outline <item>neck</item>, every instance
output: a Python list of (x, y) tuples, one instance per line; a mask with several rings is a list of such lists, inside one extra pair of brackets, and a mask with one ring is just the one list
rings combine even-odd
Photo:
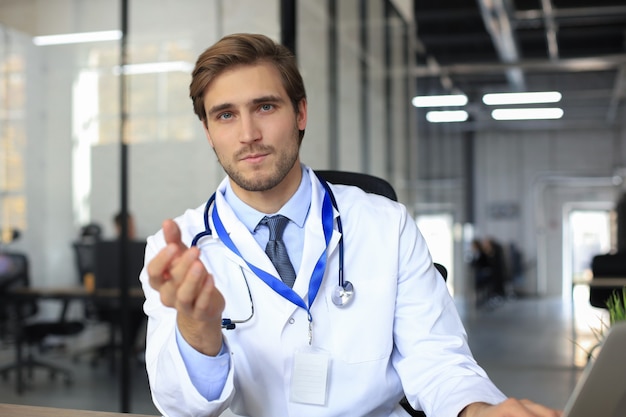
[(283, 205), (294, 195), (300, 185), (302, 178), (301, 164), (296, 162), (285, 178), (276, 186), (271, 189), (264, 191), (247, 191), (239, 187), (231, 180), (231, 185), (236, 195), (246, 204), (262, 213), (271, 214), (278, 212)]

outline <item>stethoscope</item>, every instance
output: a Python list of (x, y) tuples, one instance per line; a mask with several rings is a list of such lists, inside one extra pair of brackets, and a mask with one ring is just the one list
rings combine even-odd
[[(338, 284), (334, 289), (331, 295), (331, 299), (334, 305), (338, 307), (345, 307), (352, 301), (354, 294), (354, 285), (349, 281), (345, 281), (343, 274), (344, 259), (343, 230), (340, 215), (337, 215), (337, 229), (341, 236), (338, 243), (339, 255), (338, 278)], [(196, 246), (201, 238), (213, 235), (209, 222), (209, 216), (210, 208), (215, 202), (216, 193), (213, 193), (205, 205), (204, 212), (204, 222), (205, 230), (200, 232), (192, 239), (191, 246)], [(247, 318), (243, 320), (233, 320), (226, 318), (222, 319), (222, 327), (229, 330), (234, 329), (236, 324), (248, 322), (254, 316), (254, 306), (250, 289), (242, 268), (242, 273), (247, 287), (250, 298), (251, 306), (251, 315)], [(333, 208), (339, 212), (335, 197), (327, 182), (320, 179), (320, 181), (324, 187), (326, 192), (330, 198)]]

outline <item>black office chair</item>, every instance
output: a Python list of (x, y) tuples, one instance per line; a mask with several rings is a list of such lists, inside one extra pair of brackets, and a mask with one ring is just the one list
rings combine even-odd
[[(109, 324), (110, 330), (109, 342), (104, 351), (109, 355), (111, 370), (114, 370), (116, 352), (121, 351), (122, 345), (120, 336), (123, 321), (127, 322), (130, 348), (134, 348), (137, 343), (137, 338), (146, 322), (147, 318), (143, 310), (143, 299), (130, 298), (127, 315), (123, 318), (119, 297), (105, 299), (96, 299), (94, 303), (99, 319)], [(93, 269), (96, 289), (119, 289), (121, 285), (120, 276), (120, 248), (121, 242), (117, 240), (100, 240), (94, 244), (94, 260)], [(143, 267), (146, 242), (145, 240), (131, 240), (127, 242), (126, 263), (127, 270), (125, 275), (131, 280), (128, 284), (129, 289), (140, 288), (139, 276)]]
[[(50, 377), (54, 378), (58, 374), (64, 376), (65, 383), (69, 385), (72, 381), (72, 374), (70, 370), (36, 359), (34, 352), (38, 350), (44, 350), (44, 340), (50, 336), (69, 336), (79, 334), (84, 328), (84, 324), (79, 321), (66, 321), (65, 316), (67, 300), (63, 306), (63, 310), (58, 320), (38, 320), (33, 318), (38, 311), (38, 301), (34, 298), (15, 299), (15, 295), (9, 292), (13, 289), (19, 287), (30, 287), (29, 265), (27, 255), (20, 253), (1, 252), (0, 257), (0, 280), (6, 284), (2, 286), (2, 306), (9, 309), (9, 313), (18, 324), (16, 331), (16, 349), (25, 350), (26, 355), (20, 353), (23, 360), (0, 368), (0, 375), (6, 380), (10, 371), (26, 369), (28, 378), (32, 379), (36, 366), (48, 370)], [(21, 379), (18, 378), (17, 390), (18, 394), (22, 393)]]
[[(384, 196), (392, 200), (397, 201), (397, 195), (392, 185), (387, 181), (381, 178), (368, 174), (342, 171), (332, 170), (315, 170), (318, 176), (329, 183), (356, 186), (367, 192)], [(404, 396), (399, 403), (408, 414), (413, 417), (426, 417), (422, 411), (413, 409)], [(442, 265), (434, 262), (434, 265), (445, 281), (447, 278), (447, 269)]]
[[(91, 237), (83, 238), (80, 240), (72, 243), (77, 274), (78, 274), (79, 285), (86, 286), (86, 280), (94, 280), (95, 248), (95, 244), (99, 237), (95, 238)], [(74, 353), (73, 359), (76, 361), (83, 355), (90, 355), (90, 364), (95, 367), (101, 358), (107, 357), (109, 344), (95, 346), (79, 352)], [(90, 298), (83, 300), (84, 314), (87, 323), (96, 324), (102, 321), (98, 314), (98, 309), (94, 300)]]
[[(619, 252), (612, 254), (605, 254), (597, 255), (592, 258), (591, 266), (593, 278), (604, 278), (608, 279), (615, 278), (622, 278), (626, 277), (626, 252)], [(615, 290), (621, 290), (621, 286), (616, 285), (615, 287), (590, 287), (589, 296), (590, 304), (595, 307), (599, 308), (608, 309), (607, 302)]]
[(392, 200), (397, 201), (397, 195), (392, 185), (387, 181), (379, 177), (367, 174), (361, 173), (333, 170), (316, 170), (315, 172), (323, 179), (329, 183), (356, 186), (367, 192), (384, 196)]
[[(392, 185), (387, 181), (379, 177), (368, 174), (335, 170), (315, 170), (319, 177), (328, 182), (334, 184), (351, 185), (356, 186), (367, 192), (384, 196), (394, 201), (397, 201), (397, 195)], [(445, 281), (447, 278), (447, 270), (442, 264), (433, 263)]]
[[(14, 339), (16, 331), (15, 320), (16, 322), (16, 314), (15, 309), (10, 299), (9, 291), (14, 287), (23, 285), (23, 275), (18, 272), (12, 265), (11, 259), (5, 256), (0, 256), (0, 340), (4, 343), (14, 343)], [(34, 307), (29, 315), (26, 308), (24, 311), (24, 317), (35, 313)]]
[[(119, 297), (111, 297), (88, 299), (85, 308), (87, 317), (98, 323), (104, 323), (108, 326), (109, 332), (108, 342), (91, 349), (91, 365), (96, 366), (102, 358), (107, 360), (111, 371), (114, 371), (116, 362), (115, 357), (116, 353), (121, 350), (120, 331), (123, 319), (129, 324), (129, 337), (131, 344), (135, 344), (137, 337), (141, 330), (141, 326), (145, 324), (146, 317), (142, 307), (143, 300), (131, 299), (128, 317), (122, 317)], [(120, 289), (119, 275), (120, 267), (119, 261), (120, 245), (119, 240), (103, 240), (98, 238), (93, 240), (74, 242), (73, 246), (78, 274), (82, 283), (86, 276), (91, 275), (95, 285), (95, 289)], [(146, 241), (130, 240), (128, 244), (127, 260), (128, 275), (132, 280), (129, 284), (129, 288), (139, 287), (139, 275), (143, 265)], [(80, 355), (90, 352), (82, 352), (74, 356), (77, 360)]]

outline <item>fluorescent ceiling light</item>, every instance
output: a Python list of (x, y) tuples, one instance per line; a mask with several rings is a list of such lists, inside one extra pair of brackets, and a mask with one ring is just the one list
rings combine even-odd
[(122, 37), (122, 32), (118, 30), (113, 30), (111, 31), (87, 32), (39, 36), (33, 38), (33, 43), (38, 46), (58, 45), (65, 44), (95, 42), (120, 40)]
[(561, 108), (526, 108), (522, 109), (496, 109), (492, 111), (492, 117), (496, 120), (527, 120), (550, 119), (560, 119), (564, 113)]
[(516, 93), (501, 93), (485, 94), (482, 99), (485, 104), (490, 105), (528, 104), (537, 103), (552, 103), (559, 102), (562, 96), (560, 92), (552, 91), (546, 92), (538, 92)]
[(457, 95), (447, 95), (425, 96), (417, 96), (412, 99), (413, 106), (418, 107), (434, 107), (457, 106), (463, 106), (468, 103), (468, 99), (466, 95), (459, 94)]
[(430, 111), (426, 114), (426, 118), (429, 122), (434, 123), (457, 122), (462, 122), (468, 120), (468, 113), (463, 110), (456, 110), (454, 111)]
[[(124, 66), (124, 73), (128, 75), (173, 72), (182, 72), (189, 73), (194, 69), (194, 64), (184, 61), (167, 61), (165, 62), (160, 62), (136, 64), (129, 64)], [(122, 72), (118, 66), (113, 69), (114, 75), (118, 75)]]

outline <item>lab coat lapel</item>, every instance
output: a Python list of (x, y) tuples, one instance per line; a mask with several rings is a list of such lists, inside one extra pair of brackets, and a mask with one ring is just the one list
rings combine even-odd
[[(326, 246), (321, 217), (323, 198), (324, 200), (325, 190), (322, 184), (318, 181), (317, 177), (311, 169), (307, 167), (312, 184), (312, 198), (308, 216), (305, 225), (305, 234), (302, 260), (293, 290), (306, 301), (308, 292), (310, 280), (317, 262), (321, 254), (326, 250), (329, 257), (336, 248), (341, 235), (334, 229), (328, 248)], [(333, 209), (334, 217), (337, 218), (338, 212)], [(325, 278), (328, 274), (328, 264), (325, 273)]]
[[(254, 260), (253, 264), (258, 267), (266, 271), (270, 272), (274, 271), (274, 267), (262, 248), (258, 244), (247, 228), (237, 217), (225, 200), (223, 193), (223, 189), (224, 183), (223, 182), (216, 194), (215, 204), (218, 210), (219, 216), (228, 234), (244, 259), (249, 260)], [(237, 259), (237, 263), (248, 269), (247, 265), (244, 260), (229, 250), (230, 259)], [(211, 217), (211, 228), (216, 230)]]

